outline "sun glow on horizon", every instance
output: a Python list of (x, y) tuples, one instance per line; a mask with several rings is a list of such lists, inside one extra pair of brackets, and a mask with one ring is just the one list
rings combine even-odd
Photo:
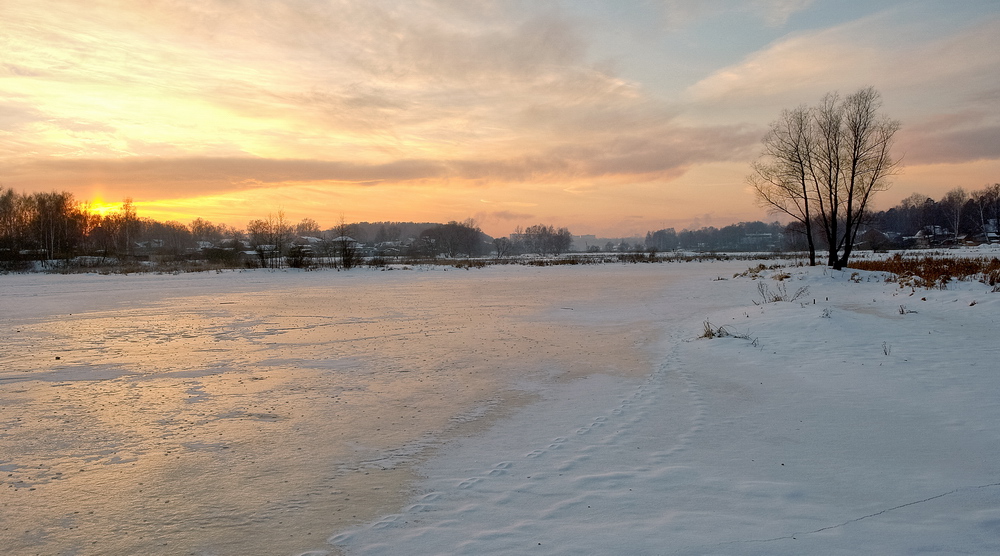
[(99, 198), (82, 203), (84, 210), (92, 214), (98, 215), (103, 218), (120, 211), (124, 203), (122, 202), (112, 203), (106, 202)]

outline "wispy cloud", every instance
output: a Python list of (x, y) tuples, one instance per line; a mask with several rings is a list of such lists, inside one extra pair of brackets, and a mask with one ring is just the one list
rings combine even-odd
[(951, 94), (940, 99), (941, 103), (955, 102), (955, 95), (982, 87), (984, 80), (996, 85), (994, 76), (1000, 67), (1000, 57), (992, 55), (988, 45), (1000, 31), (1000, 18), (993, 18), (970, 27), (962, 28), (943, 36), (929, 28), (934, 22), (923, 22), (919, 25), (892, 26), (892, 19), (899, 14), (886, 12), (846, 24), (813, 32), (792, 34), (774, 43), (764, 50), (749, 55), (739, 64), (718, 70), (689, 88), (688, 94), (698, 101), (719, 103), (744, 99), (749, 101), (810, 96), (837, 89), (849, 90), (871, 82), (886, 91), (916, 87), (951, 88)]
[(265, 185), (310, 182), (333, 182), (341, 184), (370, 186), (386, 183), (423, 183), (427, 180), (451, 180), (472, 187), (535, 180), (562, 182), (599, 177), (616, 177), (622, 179), (680, 176), (689, 166), (702, 162), (732, 160), (745, 157), (756, 143), (757, 135), (739, 127), (689, 128), (661, 126), (632, 135), (602, 135), (588, 142), (567, 142), (546, 147), (531, 154), (515, 154), (502, 158), (493, 157), (458, 159), (444, 157), (419, 159), (395, 158), (385, 162), (303, 159), (282, 159), (239, 157), (208, 157), (22, 158), (9, 160), (8, 177), (19, 183), (34, 185), (101, 187), (124, 191), (138, 183), (164, 190), (159, 194), (164, 198), (211, 192), (234, 191)]
[(994, 108), (997, 96), (1000, 59), (989, 45), (1000, 32), (1000, 19), (993, 18), (928, 39), (919, 27), (907, 26), (907, 33), (885, 32), (896, 13), (889, 12), (825, 30), (789, 36), (746, 58), (741, 64), (721, 69), (688, 89), (692, 102), (707, 111), (718, 110), (726, 117), (756, 118), (768, 112), (773, 120), (783, 107), (815, 103), (824, 93), (838, 90), (845, 94), (871, 84), (884, 93), (886, 114), (903, 121), (898, 143), (906, 164), (924, 164), (1000, 157), (997, 140), (1000, 115)]
[(985, 160), (1000, 160), (1000, 123), (989, 122), (990, 114), (979, 114), (982, 119), (976, 118), (970, 121), (971, 113), (953, 118), (936, 118), (929, 122), (904, 130), (898, 143), (900, 154), (906, 164), (932, 164), (947, 163), (952, 164), (970, 161)]

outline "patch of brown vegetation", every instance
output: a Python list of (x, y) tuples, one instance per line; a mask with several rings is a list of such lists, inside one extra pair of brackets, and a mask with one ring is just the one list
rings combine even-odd
[(997, 287), (1000, 283), (1000, 259), (993, 257), (958, 258), (922, 257), (904, 257), (900, 253), (883, 260), (858, 260), (851, 263), (850, 268), (860, 270), (888, 272), (894, 275), (894, 280), (904, 286), (931, 288), (935, 287), (944, 288), (951, 280), (964, 281), (976, 280)]

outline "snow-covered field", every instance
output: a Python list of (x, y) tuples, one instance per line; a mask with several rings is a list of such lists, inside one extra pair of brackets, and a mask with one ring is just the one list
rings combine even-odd
[[(779, 292), (773, 273), (735, 278), (750, 262), (538, 267), (497, 267), (468, 271), (255, 272), (168, 276), (0, 276), (0, 544), (13, 554), (822, 554), (1000, 554), (1000, 363), (997, 328), (1000, 294), (979, 283), (951, 283), (948, 290), (903, 290), (877, 273), (790, 268), (785, 293), (809, 289), (795, 302), (764, 303), (757, 284)], [(702, 339), (706, 321), (735, 335)]]

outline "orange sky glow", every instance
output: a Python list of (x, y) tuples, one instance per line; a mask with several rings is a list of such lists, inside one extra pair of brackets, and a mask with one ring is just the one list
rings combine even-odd
[(904, 159), (901, 174), (875, 204), (884, 209), (916, 191), (936, 198), (955, 186), (973, 190), (1000, 180), (1000, 60), (1000, 6), (985, 0), (944, 6), (937, 2), (768, 0), (750, 3), (672, 0), (655, 2), (308, 0), (37, 1), (0, 3), (0, 185), (20, 191), (68, 191), (102, 211), (132, 197), (140, 216), (187, 223), (197, 217), (242, 228), (249, 220), (282, 210), (291, 221), (312, 217), (326, 228), (339, 221), (443, 221), (473, 219), (490, 235), (506, 235), (516, 227), (542, 223), (569, 227), (574, 233), (624, 237), (667, 227), (686, 228), (774, 218), (758, 207), (744, 180), (767, 125), (784, 109), (817, 102), (824, 93), (874, 86), (883, 94), (884, 112), (902, 122), (895, 152)]

